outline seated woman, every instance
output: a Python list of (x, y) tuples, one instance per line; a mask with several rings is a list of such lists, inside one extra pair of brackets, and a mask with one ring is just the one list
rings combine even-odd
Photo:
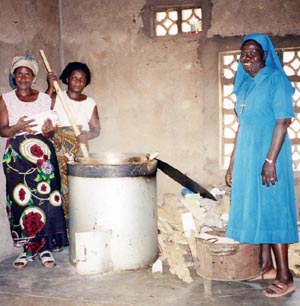
[(66, 217), (68, 217), (68, 209), (69, 205), (68, 192), (67, 167), (67, 162), (78, 156), (80, 143), (87, 145), (89, 140), (99, 136), (100, 134), (100, 122), (96, 102), (91, 98), (86, 96), (83, 92), (84, 88), (90, 84), (91, 78), (90, 70), (86, 64), (79, 62), (70, 62), (65, 68), (59, 78), (63, 83), (67, 85), (67, 90), (63, 92), (64, 100), (67, 104), (73, 115), (77, 124), (81, 131), (80, 135), (76, 137), (71, 124), (60, 99), (56, 94), (54, 86), (54, 83), (57, 79), (56, 75), (52, 72), (48, 73), (48, 88), (46, 92), (51, 97), (53, 102), (52, 107), (57, 113), (61, 124), (54, 136), (54, 141), (59, 164), (60, 172), (62, 179), (62, 192), (64, 197), (65, 207), (64, 209)]
[(12, 84), (16, 87), (13, 91), (3, 94), (0, 98), (0, 135), (7, 138), (3, 161), (3, 165), (6, 183), (7, 212), (14, 246), (24, 248), (13, 264), (15, 269), (22, 269), (38, 255), (44, 267), (50, 268), (55, 266), (55, 260), (52, 255), (51, 250), (68, 245), (68, 241), (62, 205), (61, 184), (58, 164), (53, 144), (48, 138), (54, 134), (55, 128), (50, 119), (46, 119), (40, 130), (36, 130), (35, 118), (29, 120), (28, 116), (33, 116), (46, 111), (50, 111), (51, 105), (50, 96), (31, 88), (38, 72), (38, 64), (32, 56), (20, 56), (14, 58), (11, 65)]

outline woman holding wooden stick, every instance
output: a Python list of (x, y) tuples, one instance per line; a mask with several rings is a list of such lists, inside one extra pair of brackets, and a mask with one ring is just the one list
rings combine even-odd
[(48, 93), (52, 99), (53, 103), (52, 107), (58, 114), (61, 124), (54, 136), (54, 141), (57, 153), (62, 181), (62, 190), (65, 202), (65, 215), (68, 216), (68, 208), (69, 204), (68, 195), (67, 162), (74, 159), (79, 154), (79, 144), (85, 144), (87, 147), (89, 140), (99, 136), (100, 132), (100, 122), (96, 102), (91, 98), (86, 96), (83, 92), (84, 88), (89, 85), (91, 78), (90, 70), (86, 64), (79, 62), (70, 62), (65, 68), (59, 78), (63, 83), (67, 85), (67, 90), (63, 92), (64, 101), (71, 111), (75, 118), (76, 124), (79, 126), (81, 133), (76, 137), (68, 116), (65, 111), (59, 96), (56, 95), (54, 83), (57, 79), (56, 75), (52, 72), (48, 72), (48, 83), (49, 85), (46, 93)]

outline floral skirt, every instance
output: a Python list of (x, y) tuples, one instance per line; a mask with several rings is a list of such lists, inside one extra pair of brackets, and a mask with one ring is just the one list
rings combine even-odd
[(67, 162), (72, 161), (76, 158), (79, 152), (79, 145), (76, 139), (75, 133), (71, 127), (59, 127), (53, 138), (54, 144), (59, 165), (60, 174), (61, 178), (62, 192), (64, 203), (64, 213), (66, 218), (68, 218), (69, 212), (69, 206), (68, 185), (67, 166)]
[(33, 257), (38, 253), (44, 250), (52, 250), (57, 247), (68, 246), (68, 241), (66, 227), (62, 205), (61, 183), (58, 164), (53, 144), (41, 134), (36, 135), (22, 135), (7, 139), (6, 147), (3, 158), (3, 166), (6, 179), (7, 213), (14, 245), (18, 247), (23, 247), (27, 257)]

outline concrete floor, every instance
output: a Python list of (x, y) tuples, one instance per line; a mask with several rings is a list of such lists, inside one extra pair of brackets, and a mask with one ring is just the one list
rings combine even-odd
[(195, 281), (189, 285), (185, 284), (169, 273), (159, 274), (153, 274), (149, 268), (134, 271), (112, 272), (103, 274), (84, 276), (76, 274), (76, 268), (69, 263), (68, 248), (62, 252), (54, 254), (58, 265), (52, 269), (46, 269), (42, 267), (40, 261), (36, 260), (28, 265), (24, 270), (17, 271), (12, 268), (12, 263), (15, 258), (10, 258), (0, 263), (0, 306), (48, 306), (52, 305), (59, 306), (185, 306), (263, 306), (284, 306), (295, 306), (300, 304), (300, 278), (295, 278), (296, 292), (290, 296), (274, 299), (263, 297), (262, 290), (268, 283), (267, 281), (261, 282), (228, 282), (212, 281), (212, 296), (205, 296), (203, 281), (200, 277), (194, 275)]

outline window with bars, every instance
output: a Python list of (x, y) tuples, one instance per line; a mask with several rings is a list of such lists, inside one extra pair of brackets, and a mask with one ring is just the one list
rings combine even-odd
[[(229, 164), (230, 158), (234, 145), (235, 132), (236, 132), (238, 126), (237, 119), (234, 113), (234, 107), (236, 100), (233, 90), (233, 84), (238, 62), (240, 51), (234, 51), (232, 52), (224, 52), (219, 54), (220, 76), (220, 100), (222, 112), (221, 134), (221, 158), (220, 158), (222, 167), (227, 168)], [(277, 52), (283, 63), (283, 67), (296, 91), (293, 96), (295, 113), (295, 117), (288, 130), (289, 136), (292, 143), (292, 149), (293, 167), (295, 171), (300, 171), (300, 116), (299, 112), (300, 108), (300, 48), (287, 48), (283, 49), (277, 49)]]
[(201, 7), (197, 6), (180, 6), (176, 7), (156, 7), (152, 8), (152, 17), (153, 23), (152, 36), (172, 36), (180, 34), (197, 34), (202, 32), (202, 11)]

